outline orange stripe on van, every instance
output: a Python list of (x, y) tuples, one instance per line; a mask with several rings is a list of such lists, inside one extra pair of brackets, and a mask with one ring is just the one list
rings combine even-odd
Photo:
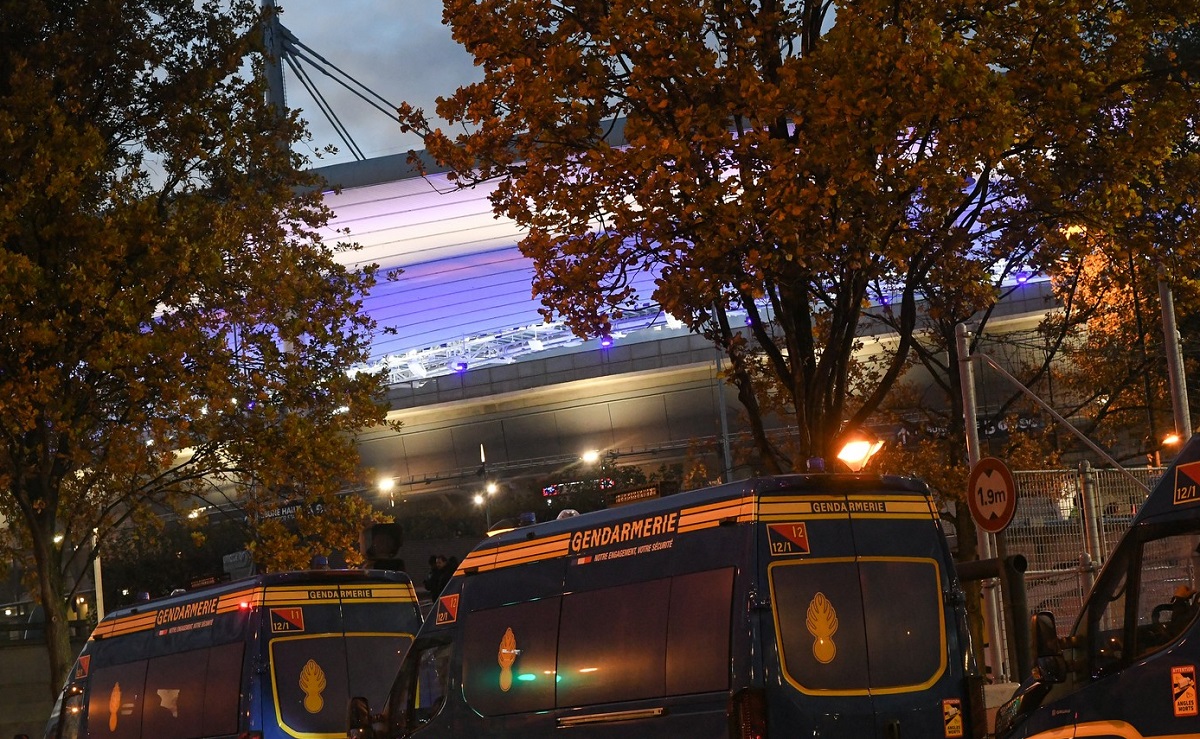
[(681, 533), (694, 531), (718, 525), (722, 522), (730, 520), (740, 523), (749, 523), (757, 520), (757, 507), (759, 500), (756, 496), (751, 495), (736, 499), (681, 509), (677, 531)]
[(562, 534), (551, 537), (507, 545), (470, 553), (459, 566), (456, 575), (469, 571), (487, 571), (542, 560), (559, 558), (567, 555), (570, 535)]
[[(120, 636), (152, 629), (156, 626), (157, 616), (160, 608), (151, 608), (145, 611), (108, 621), (102, 621), (93, 632), (90, 639)], [(244, 589), (220, 595), (217, 606), (213, 614), (222, 614), (237, 611), (245, 603), (252, 606), (262, 604), (262, 592), (253, 588)], [(176, 603), (170, 607), (178, 607)]]
[[(315, 602), (311, 595), (313, 591), (337, 591), (337, 595), (316, 600), (381, 603), (417, 603), (417, 596), (411, 585), (396, 583), (365, 583), (363, 584), (322, 586), (318, 585), (270, 587), (265, 591), (261, 588), (247, 588), (220, 595), (216, 609), (211, 613), (218, 615), (235, 612), (243, 608), (302, 604)], [(99, 623), (88, 639), (102, 639), (131, 634), (155, 628), (159, 608), (151, 608), (146, 611)], [(372, 598), (353, 597), (353, 591), (372, 590)], [(351, 592), (351, 597), (342, 597), (339, 588)]]
[[(929, 519), (937, 516), (931, 498), (908, 495), (825, 495), (763, 496), (750, 494), (745, 496), (680, 509), (676, 531), (681, 534), (717, 526), (725, 522), (745, 523), (783, 521), (791, 522), (797, 519), (847, 518)], [(568, 556), (572, 532), (475, 551), (468, 554), (456, 570), (456, 576), (474, 572), (482, 572)], [(881, 508), (879, 512), (850, 511), (852, 504), (861, 507), (878, 502)], [(822, 512), (823, 507), (829, 509), (839, 507), (838, 512)]]
[[(768, 498), (760, 502), (760, 520), (764, 522), (789, 521), (802, 516), (805, 520), (864, 518), (895, 519), (926, 519), (937, 518), (932, 498), (894, 495), (852, 495), (848, 496), (795, 496)], [(881, 510), (872, 509), (876, 503)]]

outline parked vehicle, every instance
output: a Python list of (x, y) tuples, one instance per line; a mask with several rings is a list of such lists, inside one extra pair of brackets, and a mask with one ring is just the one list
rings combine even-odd
[(344, 737), (347, 708), (352, 696), (382, 698), (421, 622), (415, 591), (407, 574), (387, 571), (316, 570), (263, 575), (126, 608), (107, 615), (96, 627), (77, 660), (47, 728), (46, 737), (57, 739), (193, 739), (197, 737), (263, 739)]
[(1197, 592), (1200, 587), (1200, 438), (1190, 440), (1150, 494), (1101, 571), (1069, 636), (1060, 640), (1052, 612), (1041, 612), (1032, 619), (1036, 669), (997, 714), (997, 735), (1009, 739), (1047, 739), (1070, 736), (1120, 738), (1200, 736), (1200, 708), (1197, 701), (1196, 673), (1200, 658), (1200, 628)]
[(484, 541), (460, 564), (409, 651), (381, 714), (369, 720), (367, 710), (351, 721), (351, 736), (424, 737), (681, 737), (983, 737), (982, 684), (970, 655), (963, 595), (927, 487), (918, 481), (895, 477), (819, 474), (763, 478), (664, 497), (508, 531)]

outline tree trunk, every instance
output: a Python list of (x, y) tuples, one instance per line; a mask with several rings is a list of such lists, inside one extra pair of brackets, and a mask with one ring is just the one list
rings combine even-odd
[(39, 532), (34, 532), (34, 550), (37, 574), (39, 597), (45, 616), (45, 635), (50, 671), (50, 681), (49, 688), (52, 696), (56, 696), (64, 682), (75, 656), (72, 650), (66, 602), (62, 597), (62, 575), (52, 542), (44, 540)]

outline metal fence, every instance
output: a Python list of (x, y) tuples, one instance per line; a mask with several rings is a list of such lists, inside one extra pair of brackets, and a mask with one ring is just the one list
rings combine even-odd
[(1076, 470), (1014, 471), (1018, 500), (1013, 520), (1005, 534), (1007, 553), (1024, 555), (1028, 563), (1025, 578), (1029, 613), (1046, 610), (1055, 612), (1060, 633), (1068, 633), (1083, 605), (1083, 600), (1100, 566), (1129, 526), (1139, 506), (1164, 472), (1163, 468), (1135, 468), (1128, 471), (1147, 487), (1143, 488), (1117, 470), (1093, 468), (1085, 461)]

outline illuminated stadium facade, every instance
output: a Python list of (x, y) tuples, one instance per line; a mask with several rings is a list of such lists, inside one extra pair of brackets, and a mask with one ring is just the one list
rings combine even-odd
[[(736, 394), (719, 381), (719, 356), (710, 342), (689, 332), (649, 300), (653, 276), (644, 276), (637, 286), (640, 297), (609, 336), (581, 339), (558, 323), (545, 323), (531, 289), (533, 266), (516, 248), (522, 234), (515, 224), (492, 213), (488, 185), (460, 191), (429, 161), (422, 177), (403, 155), (331, 166), (319, 171), (329, 184), (325, 200), (335, 214), (326, 237), (360, 244), (346, 263), (379, 265), (382, 271), (404, 270), (395, 280), (382, 280), (363, 305), (380, 327), (371, 354), (371, 366), (388, 370), (391, 419), (402, 422), (401, 432), (371, 428), (360, 437), (363, 464), (396, 483), (397, 494), (469, 492), (479, 485), (480, 447), (484, 446), (490, 475), (546, 474), (576, 460), (584, 449), (601, 449), (617, 464), (659, 464), (680, 461), (699, 450), (715, 475), (722, 472), (722, 443), (741, 431)], [(1008, 298), (989, 324), (992, 331), (1029, 328), (1053, 308), (1045, 282), (1031, 281)], [(877, 351), (892, 340), (887, 334), (866, 337), (864, 351)]]

